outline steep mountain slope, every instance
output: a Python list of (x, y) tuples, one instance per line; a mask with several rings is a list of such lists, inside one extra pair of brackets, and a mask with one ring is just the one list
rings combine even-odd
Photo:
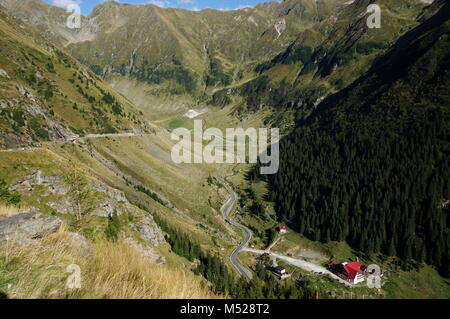
[[(81, 30), (69, 30), (63, 26), (68, 13), (36, 0), (3, 0), (11, 11), (36, 25), (46, 36), (63, 45), (80, 61), (91, 68), (96, 74), (104, 78), (148, 114), (166, 118), (195, 107), (233, 105), (234, 115), (240, 116), (268, 107), (288, 112), (274, 114), (268, 120), (271, 124), (283, 127), (292, 123), (292, 119), (305, 117), (328, 95), (339, 91), (367, 71), (374, 59), (384, 52), (404, 33), (418, 24), (425, 14), (421, 10), (429, 4), (420, 0), (355, 0), (290, 0), (264, 3), (255, 7), (229, 11), (203, 10), (198, 12), (162, 8), (152, 5), (131, 6), (109, 1), (97, 6), (89, 16), (83, 17)], [(369, 4), (379, 4), (382, 10), (382, 29), (368, 29), (366, 22), (368, 15), (366, 11)], [(37, 11), (38, 15), (30, 15)]]
[[(328, 0), (318, 2), (311, 0), (289, 0), (282, 3), (269, 3), (252, 8), (230, 11), (204, 10), (200, 12), (176, 9), (165, 9), (153, 5), (131, 6), (109, 1), (97, 6), (91, 14), (83, 19), (82, 28), (76, 34), (85, 34), (87, 29), (91, 31), (93, 37), (87, 41), (84, 39), (72, 40), (68, 36), (66, 42), (90, 42), (81, 44), (80, 47), (86, 46), (92, 55), (90, 64), (95, 65), (99, 60), (102, 67), (111, 66), (116, 70), (122, 63), (128, 65), (131, 57), (135, 55), (140, 58), (145, 58), (153, 63), (174, 55), (190, 67), (194, 69), (204, 62), (205, 46), (213, 53), (232, 63), (240, 63), (242, 58), (249, 60), (258, 59), (284, 47), (297, 32), (327, 17), (337, 6), (342, 5), (344, 1)], [(111, 61), (112, 48), (114, 48), (114, 56), (118, 61)], [(121, 47), (114, 47), (115, 43), (122, 43)], [(13, 4), (14, 0), (4, 0)], [(38, 25), (47, 24), (43, 20)], [(80, 56), (85, 57), (84, 52), (80, 52)], [(104, 58), (98, 57), (103, 52)], [(281, 19), (286, 23), (279, 23)], [(31, 0), (32, 4), (37, 0)]]
[[(150, 126), (127, 100), (112, 90), (90, 71), (55, 45), (40, 36), (36, 29), (11, 17), (0, 8), (0, 209), (1, 229), (5, 229), (5, 215), (31, 211), (63, 220), (64, 230), (40, 241), (40, 248), (21, 247), (21, 234), (15, 231), (15, 238), (19, 238), (19, 245), (14, 247), (14, 263), (10, 263), (11, 245), (5, 245), (5, 232), (0, 235), (0, 295), (21, 298), (205, 298), (214, 297), (205, 282), (208, 275), (214, 271), (211, 267), (204, 267), (194, 274), (195, 267), (178, 251), (180, 234), (173, 225), (183, 224), (183, 231), (189, 231), (192, 243), (200, 237), (204, 243), (213, 243), (217, 230), (212, 226), (221, 225), (217, 219), (202, 228), (196, 226), (202, 224), (188, 217), (186, 206), (193, 212), (211, 219), (210, 189), (202, 184), (209, 172), (177, 165), (170, 161), (171, 137), (148, 134), (113, 137), (100, 134), (118, 132), (153, 133)], [(89, 272), (91, 285), (84, 290), (68, 292), (65, 285), (67, 276), (66, 269), (69, 260)], [(198, 249), (205, 263), (210, 261), (210, 256)], [(44, 264), (56, 265), (52, 271), (42, 269)], [(226, 265), (215, 258), (215, 264), (226, 270)], [(75, 134), (84, 135), (89, 133), (99, 133), (77, 139)], [(174, 282), (158, 280), (162, 277), (171, 278)], [(166, 243), (166, 235), (170, 232), (171, 241)], [(17, 208), (3, 205), (8, 204), (20, 204)], [(84, 247), (72, 247), (73, 241)], [(133, 259), (133, 266), (126, 264)], [(28, 147), (32, 142), (37, 147)]]
[(118, 75), (139, 80), (166, 93), (177, 94), (202, 95), (207, 88), (222, 87), (251, 76), (256, 65), (272, 57), (285, 48), (304, 30), (308, 29), (332, 15), (336, 8), (346, 5), (344, 0), (292, 0), (263, 4), (253, 8), (229, 11), (204, 10), (199, 12), (176, 9), (165, 9), (153, 5), (131, 6), (109, 1), (97, 6), (89, 16), (82, 19), (82, 28), (78, 30), (70, 30), (64, 27), (64, 22), (68, 15), (64, 10), (53, 8), (37, 0), (2, 0), (11, 12), (38, 27), (44, 35), (61, 44), (67, 46), (73, 55), (103, 77)]
[[(376, 58), (382, 54), (403, 34), (420, 23), (423, 10), (426, 4), (420, 1), (395, 1), (385, 0), (375, 1), (357, 0), (335, 12), (332, 16), (299, 35), (297, 39), (285, 50), (271, 60), (257, 66), (255, 70), (260, 75), (232, 93), (245, 97), (244, 107), (250, 110), (257, 110), (263, 106), (270, 107), (280, 110), (291, 110), (299, 118), (306, 117), (325, 97), (342, 89), (366, 72)], [(380, 29), (371, 29), (366, 25), (370, 14), (366, 12), (369, 4), (376, 4), (380, 6), (382, 24)], [(215, 96), (220, 96), (221, 92), (217, 92)], [(280, 125), (279, 121), (273, 124)]]
[(65, 10), (54, 6), (50, 6), (39, 0), (25, 0), (21, 1), (9, 0), (0, 0), (0, 5), (4, 7), (12, 16), (30, 25), (32, 25), (42, 32), (42, 35), (49, 39), (54, 43), (60, 45), (67, 41), (66, 39), (71, 37), (71, 30), (66, 27), (66, 23), (68, 14)]
[(43, 38), (32, 28), (8, 16), (0, 8), (0, 59), (1, 63), (0, 84), (0, 126), (2, 133), (0, 139), (0, 147), (11, 147), (24, 143), (47, 140), (66, 140), (76, 134), (83, 135), (91, 133), (140, 132), (149, 131), (150, 126), (146, 121), (139, 117), (139, 113), (128, 100), (114, 92), (89, 70), (63, 51)]
[(449, 248), (450, 148), (450, 98), (448, 90), (450, 83), (450, 4), (446, 2), (440, 11), (422, 24), (406, 34), (381, 58), (377, 61), (365, 75), (343, 91), (326, 99), (307, 121), (301, 121), (297, 130), (283, 141), (280, 172), (269, 179), (272, 191), (271, 197), (276, 203), (279, 218), (290, 222), (298, 231), (315, 240), (328, 241), (346, 240), (358, 249), (368, 254), (381, 252), (392, 256), (396, 255), (407, 261), (413, 259), (435, 265), (444, 275), (449, 276)]
[[(165, 237), (167, 230), (162, 231), (160, 220), (156, 220), (161, 210), (167, 215), (169, 210), (152, 200), (139, 200), (145, 207), (130, 201), (130, 196), (136, 203), (139, 196), (124, 187), (124, 181), (84, 150), (84, 146), (68, 143), (63, 147), (50, 146), (46, 148), (15, 152), (0, 151), (0, 229), (4, 231), (5, 218), (21, 213), (38, 212), (50, 220), (58, 220), (64, 225), (63, 229), (51, 235), (28, 238), (26, 228), (21, 226), (21, 217), (17, 215), (17, 228), (13, 234), (15, 240), (4, 246), (5, 233), (0, 231), (0, 294), (13, 298), (127, 298), (131, 299), (154, 298), (209, 298), (214, 297), (204, 283), (202, 277), (194, 275), (188, 268), (189, 263), (173, 253)], [(66, 270), (69, 264), (75, 264), (81, 267), (83, 275), (83, 289), (67, 289), (66, 282), (68, 275)], [(19, 196), (20, 206), (5, 206), (4, 186), (13, 194)], [(28, 223), (28, 232), (38, 230), (31, 219)], [(76, 218), (75, 213), (80, 208), (83, 218)], [(28, 248), (26, 239), (35, 243)], [(129, 137), (125, 142), (133, 144)]]

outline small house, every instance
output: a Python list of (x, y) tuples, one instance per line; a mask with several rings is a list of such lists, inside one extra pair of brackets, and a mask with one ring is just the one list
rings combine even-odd
[(356, 284), (365, 280), (362, 268), (362, 264), (358, 262), (354, 262), (346, 263), (348, 262), (341, 263), (333, 262), (327, 265), (330, 271), (338, 276), (343, 279), (351, 283)]
[(288, 271), (284, 268), (280, 266), (276, 266), (278, 267), (274, 267), (274, 269), (273, 269), (275, 273), (281, 276), (282, 275), (286, 274), (287, 272)]
[(286, 234), (287, 232), (287, 227), (285, 226), (280, 226), (279, 229), (279, 233), (282, 234)]
[(272, 268), (273, 273), (279, 277), (283, 280), (290, 277), (291, 276), (284, 267), (278, 266)]

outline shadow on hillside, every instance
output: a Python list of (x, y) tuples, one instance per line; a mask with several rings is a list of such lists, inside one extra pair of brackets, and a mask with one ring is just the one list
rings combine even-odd
[(0, 300), (3, 299), (9, 299), (8, 295), (6, 293), (2, 292), (0, 292)]

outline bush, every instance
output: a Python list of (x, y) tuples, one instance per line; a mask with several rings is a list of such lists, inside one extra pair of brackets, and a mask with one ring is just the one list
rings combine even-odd
[(30, 128), (34, 133), (38, 139), (46, 140), (50, 140), (49, 133), (46, 129), (44, 129), (37, 118), (32, 118), (29, 125)]
[(22, 109), (14, 109), (12, 113), (12, 118), (16, 123), (18, 127), (21, 127), (25, 125), (24, 112)]
[(16, 192), (12, 192), (9, 190), (9, 186), (3, 178), (0, 178), (0, 201), (9, 204), (15, 205), (21, 202), (21, 198), (20, 194)]
[(219, 106), (220, 107), (224, 107), (232, 102), (231, 98), (228, 96), (227, 91), (227, 90), (221, 90), (213, 94), (211, 101), (208, 103), (211, 105)]
[(107, 228), (106, 227), (105, 233), (108, 240), (109, 241), (113, 242), (117, 242), (119, 236), (121, 225), (119, 217), (116, 211), (115, 211), (112, 216), (109, 216)]

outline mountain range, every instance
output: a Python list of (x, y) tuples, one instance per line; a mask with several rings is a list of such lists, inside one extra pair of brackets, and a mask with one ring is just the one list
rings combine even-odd
[[(96, 7), (90, 15), (82, 18), (81, 29), (68, 30), (64, 25), (69, 14), (65, 10), (50, 6), (38, 0), (3, 0), (3, 4), (21, 18), (37, 27), (44, 35), (65, 48), (72, 55), (102, 78), (110, 82), (121, 92), (141, 108), (149, 108), (148, 102), (157, 103), (151, 96), (163, 96), (162, 101), (181, 95), (191, 104), (215, 104), (224, 105), (232, 103), (250, 110), (263, 106), (299, 108), (303, 106), (311, 107), (317, 101), (327, 95), (345, 87), (366, 71), (375, 58), (384, 52), (403, 33), (417, 25), (425, 4), (419, 1), (376, 1), (386, 12), (383, 16), (384, 32), (366, 28), (367, 6), (375, 1), (315, 0), (287, 0), (280, 3), (268, 2), (255, 7), (229, 11), (204, 10), (197, 12), (178, 9), (165, 9), (154, 5), (132, 6), (111, 1), (105, 2)], [(255, 91), (261, 85), (285, 91), (290, 96), (281, 103)], [(148, 95), (130, 89), (130, 82), (136, 87), (135, 79)], [(262, 95), (254, 101), (252, 94)]]
[[(450, 4), (444, 0), (283, 0), (235, 10), (188, 10), (105, 1), (81, 19), (81, 29), (69, 29), (66, 24), (71, 13), (39, 0), (0, 0), (0, 281), (0, 296), (51, 298), (315, 298), (344, 297), (350, 291), (358, 298), (449, 298), (449, 270), (450, 148), (449, 139)], [(267, 176), (258, 175), (258, 165), (178, 164), (171, 160), (172, 130), (179, 127), (192, 128), (194, 119), (202, 119), (206, 127), (280, 127), (280, 172)], [(380, 290), (349, 284), (325, 268), (330, 259), (381, 265), (386, 284)], [(90, 272), (88, 288), (77, 291), (65, 290), (65, 260), (74, 260)], [(16, 233), (17, 252), (11, 264), (1, 243), (5, 229), (35, 222), (40, 234)], [(294, 275), (291, 279), (280, 281), (268, 271), (274, 266), (268, 252)], [(381, 7), (381, 29), (367, 26), (369, 4)], [(42, 270), (47, 262), (56, 265), (50, 277)], [(49, 254), (49, 248), (59, 247), (60, 254)], [(165, 282), (155, 278), (166, 275), (172, 279)], [(132, 271), (124, 261), (133, 260)], [(49, 226), (66, 225), (57, 231)], [(25, 280), (40, 282), (32, 287)]]

